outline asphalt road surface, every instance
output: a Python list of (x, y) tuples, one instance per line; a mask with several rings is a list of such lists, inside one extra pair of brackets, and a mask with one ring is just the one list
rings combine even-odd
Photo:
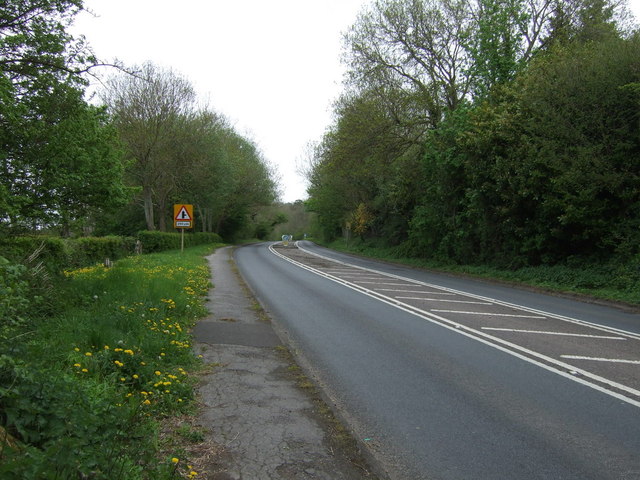
[(315, 246), (310, 242), (297, 242), (297, 246), (265, 243), (238, 248), (235, 255), (239, 270), (281, 330), (285, 333), (357, 436), (392, 479), (504, 479), (603, 480), (640, 479), (640, 315), (609, 308), (468, 279), (457, 278), (349, 256)]

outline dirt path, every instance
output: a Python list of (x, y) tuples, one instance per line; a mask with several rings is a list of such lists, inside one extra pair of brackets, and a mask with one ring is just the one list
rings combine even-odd
[(315, 389), (308, 381), (304, 382), (306, 388), (300, 388), (301, 375), (268, 320), (261, 314), (233, 266), (232, 247), (218, 250), (208, 258), (215, 287), (211, 290), (208, 305), (211, 316), (199, 322), (194, 331), (196, 353), (203, 355), (204, 362), (212, 366), (211, 372), (205, 376), (199, 389), (202, 405), (199, 421), (208, 432), (208, 440), (220, 446), (221, 454), (209, 462), (209, 472), (201, 472), (198, 479), (227, 480), (313, 479), (350, 480), (374, 478), (358, 456), (357, 448), (316, 394)]

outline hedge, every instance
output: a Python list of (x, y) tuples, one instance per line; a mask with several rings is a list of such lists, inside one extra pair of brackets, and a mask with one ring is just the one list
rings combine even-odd
[[(136, 237), (119, 237), (115, 236), (97, 237), (85, 237), (70, 239), (63, 239), (51, 236), (35, 236), (0, 237), (0, 257), (4, 257), (13, 263), (34, 265), (41, 262), (48, 272), (52, 274), (59, 274), (65, 269), (82, 267), (104, 262), (107, 258), (112, 261), (134, 254), (136, 250), (136, 245), (139, 240), (142, 253), (151, 253), (180, 248), (180, 234), (154, 231), (140, 231)], [(221, 237), (213, 233), (198, 233), (186, 233), (184, 239), (185, 247), (211, 243), (222, 243)]]
[[(178, 249), (181, 247), (181, 234), (177, 233), (168, 233), (156, 231), (142, 231), (138, 233), (138, 238), (142, 245), (142, 249), (143, 253), (153, 253), (167, 250)], [(184, 246), (186, 247), (204, 244), (217, 243), (223, 243), (222, 239), (218, 234), (212, 233), (205, 233), (200, 232), (196, 233), (186, 233), (184, 236)]]

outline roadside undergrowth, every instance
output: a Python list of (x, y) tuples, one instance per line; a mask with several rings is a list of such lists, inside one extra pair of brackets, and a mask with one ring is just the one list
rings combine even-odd
[(207, 313), (202, 300), (211, 285), (209, 271), (203, 256), (213, 250), (213, 246), (200, 246), (191, 249), (125, 258), (109, 269), (101, 265), (64, 272), (65, 279), (54, 288), (61, 307), (52, 317), (35, 319), (0, 339), (0, 478), (31, 479), (105, 479), (126, 478), (131, 480), (196, 478), (199, 472), (189, 463), (185, 449), (174, 447), (201, 439), (195, 429), (179, 422), (173, 430), (165, 425), (169, 419), (187, 416), (195, 411), (194, 387), (200, 362), (192, 351), (190, 331), (196, 320)]

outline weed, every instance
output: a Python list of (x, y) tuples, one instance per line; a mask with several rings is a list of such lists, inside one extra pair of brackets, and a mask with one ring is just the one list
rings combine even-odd
[[(209, 289), (209, 272), (202, 256), (212, 248), (198, 247), (182, 252), (168, 252), (122, 259), (109, 269), (99, 266), (66, 271), (66, 280), (56, 287), (56, 294), (66, 299), (66, 306), (51, 317), (28, 320), (31, 335), (24, 335), (27, 322), (15, 322), (11, 330), (14, 346), (0, 351), (0, 432), (0, 478), (84, 478), (101, 479), (124, 478), (135, 480), (193, 477), (198, 472), (185, 462), (177, 464), (171, 461), (173, 456), (158, 461), (158, 423), (161, 419), (194, 411), (194, 374), (201, 362), (192, 353), (190, 329), (205, 312), (202, 299)], [(203, 438), (203, 433), (193, 427), (182, 427), (177, 435), (185, 441), (196, 442)]]

